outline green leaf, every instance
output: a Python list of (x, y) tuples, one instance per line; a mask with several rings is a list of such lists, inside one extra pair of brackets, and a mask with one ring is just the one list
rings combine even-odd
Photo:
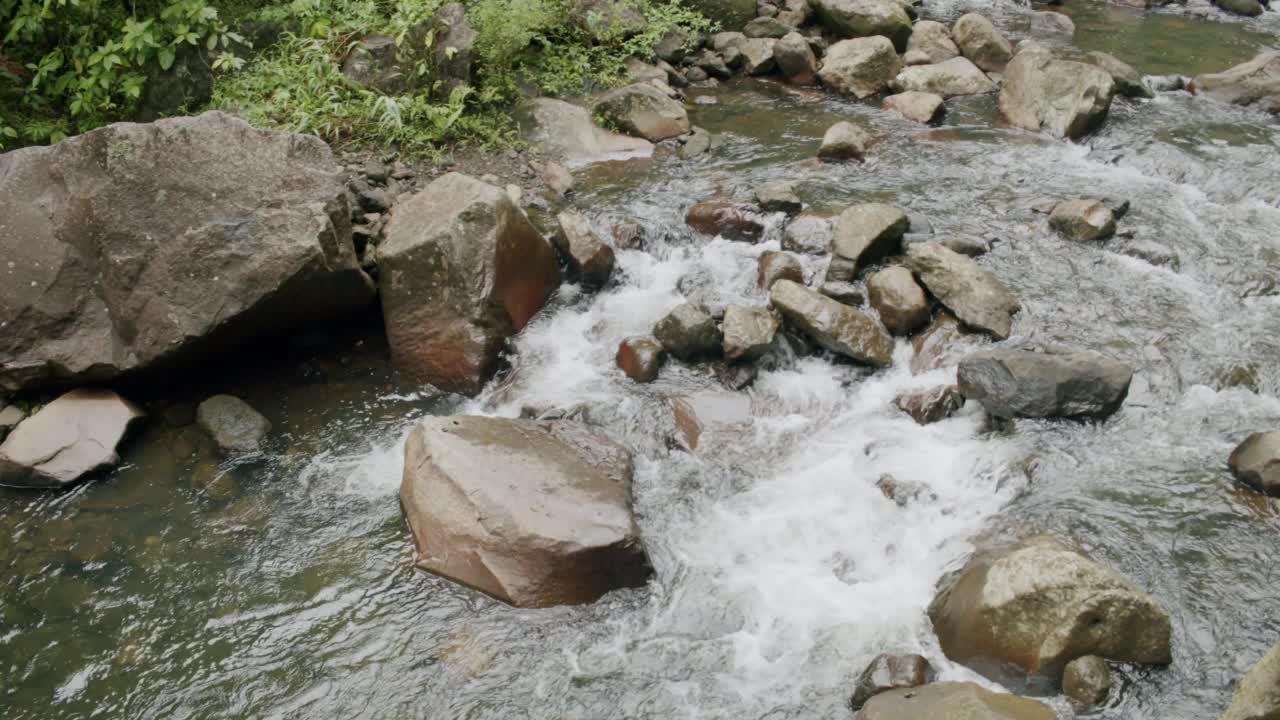
[(159, 49), (158, 59), (161, 69), (166, 71), (170, 69), (175, 61), (176, 51), (173, 46), (170, 46)]

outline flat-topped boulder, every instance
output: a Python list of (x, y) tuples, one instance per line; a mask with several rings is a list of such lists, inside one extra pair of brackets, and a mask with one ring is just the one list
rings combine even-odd
[(960, 55), (960, 50), (952, 38), (950, 30), (942, 23), (930, 20), (922, 20), (914, 24), (907, 46), (907, 53), (915, 52), (923, 54), (926, 64), (940, 63)]
[(906, 265), (916, 276), (924, 287), (945, 306), (967, 327), (987, 334), (998, 340), (1007, 339), (1012, 329), (1012, 316), (1021, 310), (1021, 303), (1001, 281), (971, 258), (960, 254), (936, 242), (911, 243), (907, 249)]
[(906, 67), (889, 84), (898, 93), (912, 91), (934, 94), (945, 98), (992, 93), (998, 89), (995, 83), (981, 70), (965, 57), (956, 57), (939, 63)]
[(405, 446), (405, 469), (399, 497), (415, 541), (417, 566), (521, 608), (590, 603), (612, 589), (642, 586), (652, 573), (631, 509), (632, 460), (629, 451), (580, 423), (466, 416), (429, 417), (412, 428)]
[(0, 485), (37, 488), (56, 488), (70, 485), (97, 471), (113, 467), (121, 461), (116, 449), (132, 427), (145, 416), (142, 410), (112, 391), (83, 389), (67, 392), (18, 424), (0, 445)]
[(781, 314), (788, 324), (802, 332), (822, 347), (832, 352), (875, 367), (886, 367), (892, 364), (893, 339), (880, 323), (866, 313), (843, 304), (791, 280), (779, 280), (770, 291), (771, 303)]
[(1040, 536), (1009, 546), (989, 548), (977, 553), (959, 573), (947, 583), (929, 607), (929, 615), (945, 655), (999, 681), (1012, 667), (1014, 674), (1042, 676), (1058, 682), (1067, 662), (1089, 654), (1124, 663), (1167, 664), (1171, 661), (1169, 614), (1148, 594), (1116, 572), (1093, 561), (1053, 538)]
[(897, 51), (905, 51), (912, 29), (911, 18), (897, 0), (811, 0), (810, 4), (821, 25), (838, 37), (853, 38), (883, 36), (889, 39)]
[(995, 349), (970, 354), (961, 360), (957, 372), (958, 385), (965, 398), (979, 400), (990, 414), (1004, 418), (1106, 418), (1119, 409), (1127, 395), (1133, 372), (1128, 365), (1091, 351), (1074, 351), (1035, 352), (1015, 349)]
[(327, 145), (314, 136), (259, 130), (228, 114), (212, 112), (150, 123), (117, 123), (44, 147), (24, 148), (0, 155), (0, 334), (0, 387), (11, 390), (109, 380), (125, 373), (158, 369), (173, 371), (207, 362), (257, 339), (273, 339), (299, 326), (332, 320), (367, 308), (376, 296), (371, 279), (360, 269), (354, 245), (344, 179)]
[(834, 233), (831, 250), (834, 255), (854, 263), (857, 272), (882, 260), (888, 256), (897, 253), (901, 248), (903, 235), (910, 229), (910, 222), (905, 212), (894, 206), (882, 203), (861, 203), (845, 209), (834, 222)]
[(555, 251), (503, 189), (459, 173), (448, 173), (395, 207), (378, 250), (383, 314), (393, 365), (406, 379), (431, 384), (443, 390), (474, 395), (496, 370), (505, 340), (523, 329), (560, 285), (560, 273)]

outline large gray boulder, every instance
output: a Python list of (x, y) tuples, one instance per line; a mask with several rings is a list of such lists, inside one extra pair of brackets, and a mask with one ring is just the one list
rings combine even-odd
[(1058, 138), (1077, 139), (1097, 128), (1107, 116), (1116, 85), (1107, 71), (1086, 63), (1057, 59), (1043, 49), (1029, 49), (1017, 53), (1007, 66), (998, 101), (999, 112), (1002, 119), (1011, 126), (1033, 131), (1045, 131)]
[(647, 156), (653, 152), (653, 144), (642, 138), (635, 138), (606, 130), (595, 125), (588, 109), (564, 101), (550, 98), (535, 98), (526, 105), (522, 117), (522, 125), (526, 140), (545, 155), (569, 163), (585, 163), (632, 155)]
[(1253, 433), (1233, 451), (1228, 462), (1230, 470), (1239, 481), (1259, 491), (1271, 496), (1280, 497), (1280, 431)]
[(430, 417), (415, 425), (406, 442), (404, 471), (400, 499), (415, 541), (417, 566), (521, 608), (590, 603), (614, 588), (642, 586), (652, 572), (631, 511), (632, 460), (627, 450), (583, 425), (567, 421), (540, 422), (513, 418)]
[(691, 128), (687, 113), (682, 104), (651, 83), (638, 83), (613, 90), (601, 97), (593, 107), (594, 113), (625, 134), (654, 142), (687, 134)]
[(127, 372), (192, 365), (257, 338), (272, 338), (301, 325), (328, 320), (366, 308), (374, 298), (374, 285), (358, 267), (344, 182), (327, 145), (313, 136), (258, 130), (227, 114), (213, 112), (147, 124), (118, 123), (45, 147), (30, 147), (0, 155), (0, 378), (0, 388), (15, 389), (109, 380)]
[(856, 716), (855, 720), (970, 720), (1056, 720), (1057, 714), (1048, 706), (1035, 700), (991, 691), (977, 684), (965, 682), (939, 682), (918, 687), (891, 690), (871, 698)]
[(121, 461), (116, 449), (127, 433), (145, 414), (138, 408), (112, 391), (83, 389), (67, 392), (18, 424), (0, 446), (0, 485), (39, 488), (54, 488), (67, 486), (96, 471), (113, 467)]
[(1095, 65), (1109, 73), (1115, 83), (1116, 93), (1122, 96), (1138, 98), (1154, 98), (1154, 92), (1149, 88), (1141, 75), (1131, 66), (1107, 53), (1099, 51), (1091, 51), (1084, 56), (1085, 61)]
[(835, 35), (844, 38), (854, 38), (880, 36), (888, 38), (899, 52), (905, 51), (912, 30), (910, 17), (898, 0), (809, 0), (820, 23)]
[(891, 87), (898, 92), (914, 91), (934, 94), (944, 98), (991, 93), (996, 91), (997, 87), (991, 79), (968, 59), (963, 57), (957, 57), (935, 64), (906, 67), (891, 81)]
[(771, 302), (787, 322), (827, 350), (876, 367), (886, 367), (892, 364), (893, 340), (886, 330), (872, 317), (791, 280), (779, 280), (770, 291)]
[(952, 38), (950, 30), (942, 23), (930, 20), (921, 20), (914, 25), (907, 47), (907, 53), (914, 52), (922, 53), (927, 59), (929, 64), (945, 62), (960, 55), (960, 50)]
[(956, 316), (966, 327), (986, 333), (999, 341), (1008, 338), (1012, 328), (1012, 316), (1021, 309), (1021, 304), (1009, 289), (997, 278), (970, 258), (955, 252), (936, 242), (912, 243), (907, 249), (906, 265), (916, 276), (924, 287)]
[(989, 72), (1002, 72), (1013, 56), (1012, 44), (993, 24), (988, 18), (976, 13), (968, 13), (959, 18), (952, 27), (952, 35), (962, 54), (982, 70)]
[(1280, 51), (1271, 50), (1260, 53), (1251, 60), (1219, 73), (1202, 74), (1195, 77), (1190, 87), (1192, 92), (1205, 95), (1220, 101), (1242, 106), (1256, 107), (1274, 114), (1280, 114)]
[(797, 32), (793, 31), (780, 38), (773, 48), (774, 59), (780, 73), (791, 83), (801, 85), (813, 84), (817, 77), (817, 61), (812, 49), (804, 36)]
[(901, 70), (901, 62), (890, 41), (881, 35), (839, 41), (831, 46), (824, 57), (818, 76), (822, 83), (836, 92), (861, 99), (882, 92)]
[(979, 400), (991, 415), (1006, 418), (1018, 417), (1041, 418), (1105, 418), (1120, 408), (1127, 394), (1132, 377), (1132, 368), (1092, 351), (1066, 352), (1036, 352), (1012, 349), (997, 349), (974, 353), (965, 357), (958, 366), (957, 377), (960, 390), (966, 398)]
[(525, 327), (560, 284), (556, 253), (504, 190), (458, 173), (448, 173), (394, 208), (378, 253), (383, 314), (393, 364), (405, 379), (432, 384), (443, 390), (474, 395), (495, 372), (505, 340)]
[(1280, 644), (1277, 644), (1247, 673), (1237, 686), (1227, 709), (1217, 720), (1277, 720), (1280, 716)]
[(835, 220), (831, 251), (836, 256), (852, 262), (856, 273), (901, 250), (903, 236), (910, 229), (910, 222), (905, 212), (899, 208), (882, 203), (862, 203), (847, 208)]
[(1041, 536), (1008, 547), (990, 548), (978, 553), (938, 594), (928, 611), (943, 652), (950, 658), (999, 681), (1009, 671), (1059, 680), (1067, 662), (1090, 654), (1121, 662), (1164, 664), (1171, 662), (1169, 614), (1149, 595), (1116, 572), (1093, 561), (1056, 540)]

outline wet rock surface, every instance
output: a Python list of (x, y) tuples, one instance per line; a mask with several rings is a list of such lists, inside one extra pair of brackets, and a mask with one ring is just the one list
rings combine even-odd
[(473, 394), (495, 373), (504, 340), (524, 328), (559, 285), (560, 275), (555, 252), (503, 190), (457, 172), (438, 178), (419, 193), (397, 205), (386, 230), (386, 238), (379, 247), (380, 283), (384, 321), (393, 362), (403, 376), (450, 391)]
[(757, 358), (774, 348), (775, 337), (780, 325), (779, 319), (767, 307), (751, 307), (736, 305), (730, 305), (725, 308), (725, 315), (722, 324), (724, 357), (731, 361)]
[(864, 160), (869, 148), (875, 139), (871, 132), (857, 124), (845, 121), (841, 121), (831, 126), (824, 135), (818, 151), (818, 159), (828, 161)]
[(642, 586), (652, 572), (632, 514), (630, 493), (632, 466), (630, 453), (607, 438), (575, 422), (451, 416), (424, 419), (415, 426), (406, 442), (404, 478), (400, 495), (417, 550), (417, 566), (486, 593), (518, 607), (542, 607), (593, 602), (611, 589)]
[(1236, 479), (1248, 486), (1273, 497), (1280, 497), (1280, 432), (1273, 431), (1250, 434), (1230, 455), (1228, 465)]
[(850, 703), (851, 708), (858, 710), (869, 700), (876, 695), (894, 689), (919, 687), (932, 681), (934, 672), (928, 660), (921, 655), (911, 654), (881, 654), (874, 659), (858, 677)]
[(1115, 233), (1116, 219), (1114, 213), (1102, 201), (1090, 199), (1063, 201), (1055, 205), (1049, 219), (1050, 226), (1069, 239), (1079, 241), (1094, 241), (1106, 239)]
[(700, 233), (710, 236), (721, 236), (732, 240), (753, 241), (760, 238), (764, 230), (764, 225), (755, 207), (725, 199), (712, 199), (695, 204), (686, 212), (686, 223)]
[(671, 355), (687, 362), (714, 356), (722, 350), (723, 337), (715, 319), (703, 308), (692, 303), (685, 303), (678, 306), (654, 326), (653, 335)]
[(1099, 127), (1108, 113), (1115, 90), (1115, 84), (1110, 73), (1096, 66), (1074, 61), (1057, 59), (1043, 49), (1027, 49), (1019, 52), (1007, 66), (998, 101), (1000, 117), (1012, 126), (1033, 131), (1045, 131), (1058, 138), (1078, 139)]
[(579, 213), (567, 211), (557, 215), (559, 232), (553, 236), (553, 242), (567, 265), (570, 278), (576, 280), (588, 288), (599, 288), (608, 282), (615, 266), (615, 254), (612, 247), (605, 243), (592, 228), (589, 219)]
[(1264, 51), (1251, 60), (1219, 73), (1207, 73), (1196, 76), (1191, 86), (1192, 91), (1223, 102), (1241, 106), (1256, 107), (1274, 114), (1280, 113), (1280, 51)]
[(966, 398), (979, 400), (991, 415), (1004, 418), (1021, 417), (1105, 418), (1118, 410), (1127, 395), (1133, 372), (1127, 365), (1091, 351), (1034, 352), (1025, 350), (1001, 349), (970, 354), (961, 361), (957, 373), (959, 388)]
[(1112, 679), (1110, 670), (1103, 658), (1091, 655), (1078, 658), (1066, 664), (1063, 675), (1062, 684), (1064, 694), (1076, 704), (1086, 706), (1102, 704), (1106, 699), (1112, 686)]
[(895, 399), (894, 403), (897, 408), (908, 415), (919, 424), (924, 425), (934, 423), (949, 417), (964, 405), (964, 397), (955, 385), (941, 386), (917, 392), (901, 395)]
[(936, 597), (928, 612), (946, 656), (995, 679), (1004, 677), (1006, 663), (1022, 672), (1058, 680), (1067, 662), (1090, 655), (1122, 662), (1165, 664), (1171, 662), (1169, 615), (1152, 598), (1116, 572), (1098, 564), (1052, 538), (1040, 536), (1012, 546), (980, 551)]
[(945, 99), (961, 96), (986, 94), (995, 92), (998, 88), (992, 80), (967, 58), (958, 57), (936, 64), (911, 66), (904, 69), (889, 83), (893, 90), (900, 93), (913, 91), (938, 95)]
[(886, 367), (892, 363), (893, 339), (881, 325), (865, 313), (840, 303), (798, 283), (788, 280), (779, 280), (770, 291), (771, 302), (789, 324), (804, 333), (815, 342), (827, 350), (876, 367)]
[(1232, 695), (1231, 701), (1225, 712), (1217, 720), (1267, 720), (1280, 714), (1280, 643), (1272, 648), (1262, 659), (1258, 661), (1240, 681)]
[(620, 343), (615, 359), (617, 365), (629, 378), (639, 383), (649, 383), (657, 378), (666, 358), (666, 350), (658, 340), (648, 337), (630, 337)]
[(855, 270), (861, 270), (900, 250), (903, 236), (910, 227), (906, 213), (896, 207), (881, 203), (866, 203), (849, 207), (838, 216), (834, 223), (834, 234), (831, 253), (855, 264)]
[(924, 287), (945, 306), (967, 327), (986, 333), (999, 340), (1008, 338), (1012, 328), (1012, 316), (1021, 309), (1021, 303), (1003, 283), (973, 260), (934, 242), (911, 244), (907, 249), (906, 266), (914, 273)]
[(878, 313), (885, 326), (893, 335), (909, 335), (922, 326), (931, 318), (928, 301), (923, 290), (915, 281), (910, 270), (900, 266), (891, 266), (875, 272), (868, 277), (866, 285), (870, 304)]

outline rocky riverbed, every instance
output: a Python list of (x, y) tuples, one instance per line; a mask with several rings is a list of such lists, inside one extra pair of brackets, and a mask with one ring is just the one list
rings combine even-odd
[(0, 155), (1, 387), (0, 504), (0, 698), (12, 718), (127, 717), (726, 718), (949, 717), (961, 707), (990, 718), (1246, 718), (1275, 711), (1277, 621), (1269, 563), (1276, 532), (1280, 418), (1274, 240), (1280, 227), (1280, 138), (1270, 17), (1209, 23), (1197, 9), (1149, 12), (1083, 3), (1053, 8), (860, 0), (762, 4), (743, 31), (671, 41), (633, 68), (637, 83), (592, 99), (532, 99), (524, 113), (530, 152), (481, 167), (415, 168), (384, 158), (340, 160), (314, 138), (258, 131), (225, 114), (111, 127), (47, 148)]

